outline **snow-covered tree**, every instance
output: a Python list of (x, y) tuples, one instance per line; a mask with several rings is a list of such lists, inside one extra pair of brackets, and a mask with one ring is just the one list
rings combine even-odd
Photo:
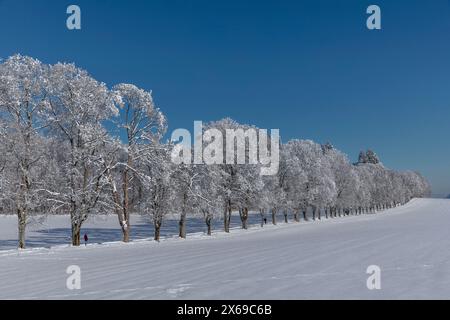
[(202, 165), (194, 165), (194, 171), (196, 175), (193, 185), (190, 189), (193, 206), (193, 214), (199, 215), (204, 219), (207, 229), (207, 234), (212, 235), (212, 223), (215, 218), (219, 216), (219, 214), (223, 208), (223, 201), (220, 185), (218, 185), (221, 177), (221, 173), (218, 166)]
[(339, 211), (342, 209), (348, 209), (355, 206), (357, 204), (356, 193), (358, 182), (358, 177), (353, 167), (350, 163), (346, 155), (334, 148), (332, 149), (328, 149), (324, 151), (324, 155), (330, 166), (332, 172), (335, 189), (335, 195), (334, 199), (330, 199), (331, 207), (331, 211)]
[(165, 216), (171, 213), (174, 207), (174, 198), (173, 179), (174, 165), (171, 160), (170, 151), (170, 146), (166, 145), (160, 145), (154, 149), (151, 155), (144, 157), (139, 169), (140, 175), (140, 180), (142, 184), (144, 196), (138, 207), (140, 213), (148, 217), (154, 223), (154, 240), (160, 241), (160, 232)]
[(291, 140), (283, 148), (285, 156), (287, 160), (288, 172), (288, 197), (294, 205), (294, 210), (302, 212), (305, 220), (307, 220), (306, 214), (308, 208), (312, 208), (313, 218), (314, 220), (321, 207), (328, 205), (334, 196), (335, 191), (335, 187), (331, 169), (328, 161), (323, 155), (323, 151), (321, 146), (309, 140)]
[(286, 178), (285, 171), (286, 172), (283, 158), (280, 162), (280, 167), (277, 175), (264, 176), (262, 182), (263, 180), (264, 187), (261, 193), (262, 197), (261, 196), (260, 212), (263, 220), (266, 210), (270, 211), (272, 219), (272, 224), (276, 225), (277, 223), (276, 217), (278, 213), (282, 211), (286, 212), (291, 208), (288, 201), (286, 190), (287, 186), (286, 185), (285, 176)]
[(417, 198), (429, 196), (431, 192), (430, 185), (426, 180), (420, 173), (411, 171), (407, 171), (405, 172), (401, 172), (400, 174), (402, 182), (401, 193), (399, 196), (400, 203), (404, 204), (409, 201), (413, 198)]
[(195, 169), (196, 165), (181, 163), (183, 164), (174, 165), (174, 169), (172, 174), (174, 198), (174, 209), (178, 211), (180, 215), (179, 224), (179, 238), (186, 238), (186, 223), (188, 212), (192, 213), (196, 203), (194, 198), (197, 196), (195, 189), (197, 182), (196, 180), (200, 178), (199, 173)]
[[(221, 190), (221, 198), (224, 202), (224, 228), (225, 232), (229, 232), (232, 210), (238, 210), (241, 218), (243, 228), (246, 229), (249, 212), (252, 208), (259, 208), (258, 203), (263, 186), (260, 171), (260, 164), (250, 162), (250, 152), (258, 152), (258, 150), (249, 150), (248, 137), (245, 137), (245, 164), (239, 164), (238, 157), (237, 142), (227, 140), (227, 130), (242, 130), (243, 133), (252, 131), (256, 133), (258, 129), (253, 126), (240, 124), (230, 118), (226, 118), (219, 121), (208, 123), (204, 129), (215, 129), (220, 132), (223, 140), (223, 164), (216, 164), (220, 171), (220, 182), (217, 184)], [(231, 163), (226, 163), (227, 153), (226, 143), (232, 146), (234, 145), (234, 161)]]
[(380, 161), (376, 153), (373, 151), (369, 149), (368, 151), (367, 149), (366, 155), (367, 163), (375, 164), (379, 164), (380, 162)]
[(366, 153), (364, 151), (360, 151), (358, 158), (358, 163), (361, 164), (367, 163), (368, 161)]
[(48, 116), (53, 134), (59, 143), (59, 155), (61, 172), (63, 177), (59, 190), (53, 194), (56, 202), (70, 214), (72, 233), (72, 244), (76, 246), (80, 245), (80, 233), (82, 225), (88, 218), (90, 214), (101, 212), (108, 202), (104, 191), (109, 182), (106, 176), (107, 170), (104, 165), (103, 148), (109, 140), (109, 132), (102, 126), (102, 122), (118, 113), (113, 97), (104, 83), (100, 83), (83, 70), (78, 68), (73, 64), (59, 63), (50, 67), (46, 98), (49, 106)]
[(37, 179), (47, 163), (45, 156), (45, 139), (41, 134), (47, 125), (47, 119), (44, 114), (47, 106), (45, 86), (47, 78), (47, 68), (38, 60), (20, 55), (16, 55), (9, 58), (0, 64), (0, 116), (3, 127), (2, 148), (8, 160), (3, 166), (2, 170), (7, 170), (8, 180), (8, 186), (3, 188), (4, 195), (9, 192), (8, 198), (12, 201), (11, 206), (17, 212), (18, 220), (18, 248), (25, 248), (25, 232), (30, 214), (38, 208), (44, 201), (39, 192), (44, 181)]
[(372, 197), (373, 187), (374, 186), (373, 181), (373, 176), (371, 171), (370, 171), (368, 166), (357, 164), (353, 169), (357, 177), (356, 200), (359, 206), (367, 213), (371, 211), (373, 203)]
[(118, 138), (123, 140), (123, 148), (117, 148), (121, 151), (117, 158), (117, 162), (108, 173), (116, 176), (109, 178), (112, 185), (113, 197), (114, 203), (123, 235), (123, 241), (128, 243), (131, 227), (130, 216), (136, 204), (133, 200), (129, 193), (136, 193), (135, 187), (139, 184), (133, 182), (140, 178), (137, 171), (139, 167), (138, 163), (145, 157), (151, 157), (155, 147), (160, 141), (166, 130), (166, 119), (162, 113), (154, 104), (151, 93), (137, 87), (131, 84), (118, 84), (113, 89), (113, 94), (120, 111), (118, 115), (114, 120), (115, 128), (113, 132)]
[(6, 141), (6, 125), (0, 117), (0, 214), (4, 214), (8, 212), (8, 208), (6, 208), (8, 200), (7, 193), (7, 187), (11, 185), (8, 179), (9, 172), (9, 168), (7, 166), (9, 159), (7, 152), (7, 147), (4, 141)]

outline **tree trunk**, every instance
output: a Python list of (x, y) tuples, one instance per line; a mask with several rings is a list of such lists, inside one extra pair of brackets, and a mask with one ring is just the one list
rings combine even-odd
[(179, 237), (185, 239), (186, 237), (186, 216), (185, 214), (181, 214), (179, 222)]
[(160, 240), (160, 235), (161, 223), (159, 222), (155, 222), (154, 225), (155, 230), (154, 231), (154, 240), (159, 242)]
[[(30, 166), (32, 156), (31, 145), (31, 136), (33, 125), (33, 114), (30, 110), (28, 102), (27, 101), (25, 114), (26, 118), (26, 126), (23, 137), (24, 139), (24, 146), (25, 156), (19, 161), (19, 180), (20, 184), (19, 193), (17, 201), (18, 225), (18, 247), (23, 250), (26, 246), (25, 241), (26, 241), (25, 237), (27, 217), (30, 211), (29, 202), (29, 195), (31, 187)], [(19, 117), (18, 119), (20, 123)]]
[(302, 212), (304, 221), (308, 221), (307, 216), (307, 211), (305, 208)]
[(75, 246), (80, 246), (80, 240), (81, 226), (78, 224), (72, 223), (72, 245)]
[(123, 209), (118, 191), (117, 190), (116, 184), (109, 170), (108, 171), (108, 178), (110, 183), (112, 187), (112, 196), (114, 201), (115, 207), (115, 211), (117, 215), (121, 229), (123, 238), (123, 242), (129, 242), (129, 237), (130, 233), (129, 222), (124, 216), (125, 212)]
[(314, 206), (312, 210), (313, 217), (313, 221), (317, 220), (316, 219), (316, 209)]
[[(21, 170), (20, 184), (20, 188), (18, 197), (16, 201), (17, 205), (18, 223), (18, 248), (23, 249), (25, 248), (25, 239), (26, 225), (28, 213), (28, 196), (31, 185), (29, 177), (28, 179), (29, 169), (28, 160), (25, 160), (26, 164), (20, 166)], [(27, 155), (26, 159), (29, 159), (29, 156)]]
[[(129, 200), (128, 179), (128, 169), (125, 169), (123, 175), (123, 183), (122, 187), (123, 191), (123, 222), (122, 222), (125, 226), (125, 228), (122, 227), (123, 237), (123, 241), (128, 243), (129, 239), (129, 228), (130, 230), (129, 222), (127, 218), (129, 213), (128, 206), (129, 208)], [(131, 162), (130, 157), (128, 157), (128, 163), (130, 166)]]
[(231, 219), (232, 213), (232, 211), (231, 202), (228, 210), (228, 214), (227, 225), (228, 230), (230, 230)]
[(25, 240), (26, 222), (26, 214), (24, 210), (22, 209), (18, 209), (18, 247), (21, 249), (25, 249)]
[(228, 208), (226, 207), (224, 210), (224, 231), (227, 233), (229, 233), (227, 221), (228, 212)]
[(126, 220), (122, 227), (123, 238), (123, 242), (127, 243), (128, 242), (130, 241), (130, 228), (129, 219), (128, 222)]
[(263, 228), (264, 224), (264, 210), (262, 209), (260, 209), (261, 224), (261, 228)]
[(224, 217), (224, 231), (227, 233), (231, 232), (230, 231), (231, 213), (232, 215), (231, 201), (228, 201), (226, 207), (225, 206)]
[(186, 216), (187, 212), (186, 211), (187, 205), (187, 201), (188, 197), (186, 193), (184, 193), (183, 198), (183, 202), (182, 211), (180, 216), (179, 227), (179, 237), (185, 239), (186, 237)]
[(242, 229), (243, 229), (247, 230), (248, 228), (247, 224), (248, 220), (248, 208), (242, 208), (244, 209), (240, 209), (239, 211), (242, 224)]
[(296, 210), (294, 214), (294, 220), (295, 222), (299, 222), (299, 210)]
[(321, 220), (321, 208), (318, 208), (318, 219)]
[(285, 224), (286, 223), (288, 223), (288, 214), (285, 210), (284, 215)]
[(271, 214), (272, 212), (272, 221), (273, 225), (276, 225), (277, 224), (276, 219), (276, 209), (272, 209)]
[(209, 235), (209, 237), (212, 233), (211, 224), (211, 220), (212, 220), (210, 215), (208, 214), (205, 219), (205, 222), (207, 226), (207, 235)]

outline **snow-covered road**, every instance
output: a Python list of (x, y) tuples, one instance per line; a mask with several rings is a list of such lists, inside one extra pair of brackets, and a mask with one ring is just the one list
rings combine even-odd
[[(0, 250), (0, 299), (30, 298), (59, 299), (172, 299), (339, 299), (356, 298), (369, 299), (392, 298), (450, 298), (450, 200), (416, 199), (406, 205), (374, 215), (355, 216), (312, 222), (292, 223), (247, 230), (233, 230), (231, 234), (216, 233), (212, 238), (201, 235), (192, 236), (186, 240), (170, 239), (157, 243), (140, 239), (129, 244), (113, 243), (76, 248), (56, 247), (49, 249), (36, 248), (20, 252), (13, 250)], [(78, 265), (81, 269), (81, 290), (67, 290), (66, 285), (66, 268), (71, 265)], [(366, 270), (369, 265), (378, 265), (381, 269), (381, 290), (368, 290), (366, 284), (367, 277)]]

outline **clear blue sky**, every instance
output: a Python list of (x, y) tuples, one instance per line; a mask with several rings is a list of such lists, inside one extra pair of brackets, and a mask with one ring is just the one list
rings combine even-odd
[[(349, 1), (284, 1), (206, 0), (174, 1), (170, 0), (152, 1), (112, 0), (106, 1), (78, 0), (69, 1), (57, 0), (0, 0), (0, 57), (5, 58), (15, 53), (30, 55), (48, 63), (60, 61), (73, 62), (86, 69), (95, 77), (111, 86), (121, 82), (130, 82), (144, 88), (153, 90), (155, 101), (169, 119), (170, 130), (180, 127), (191, 128), (194, 120), (210, 121), (229, 116), (241, 122), (253, 123), (264, 128), (279, 128), (284, 141), (293, 138), (312, 139), (318, 142), (330, 141), (354, 160), (361, 149), (374, 148), (386, 166), (396, 169), (413, 169), (421, 171), (431, 182), (435, 194), (450, 194), (450, 4), (449, 0), (417, 1)], [(82, 12), (82, 31), (66, 30), (66, 7), (71, 4), (80, 5)], [(366, 7), (371, 4), (380, 5), (382, 12), (382, 30), (369, 31), (366, 27)]]

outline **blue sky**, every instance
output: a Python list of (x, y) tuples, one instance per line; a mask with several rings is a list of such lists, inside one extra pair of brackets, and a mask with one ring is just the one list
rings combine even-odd
[[(414, 169), (420, 171), (430, 180), (435, 194), (450, 194), (450, 4), (449, 0), (419, 1), (336, 1), (313, 0), (307, 1), (194, 0), (190, 1), (156, 0), (139, 1), (43, 0), (38, 1), (0, 0), (0, 57), (5, 58), (15, 53), (30, 55), (46, 63), (61, 61), (74, 62), (110, 86), (123, 82), (130, 82), (153, 92), (156, 103), (168, 117), (170, 130), (181, 127), (191, 129), (195, 120), (211, 121), (227, 116), (265, 128), (279, 128), (284, 141), (293, 138), (312, 139), (318, 142), (330, 141), (354, 160), (361, 149), (372, 148), (377, 152), (386, 166), (395, 169)], [(82, 13), (82, 31), (69, 31), (66, 27), (66, 7), (71, 4), (80, 5)], [(371, 4), (380, 5), (382, 15), (382, 30), (369, 31), (366, 27), (366, 8)]]

